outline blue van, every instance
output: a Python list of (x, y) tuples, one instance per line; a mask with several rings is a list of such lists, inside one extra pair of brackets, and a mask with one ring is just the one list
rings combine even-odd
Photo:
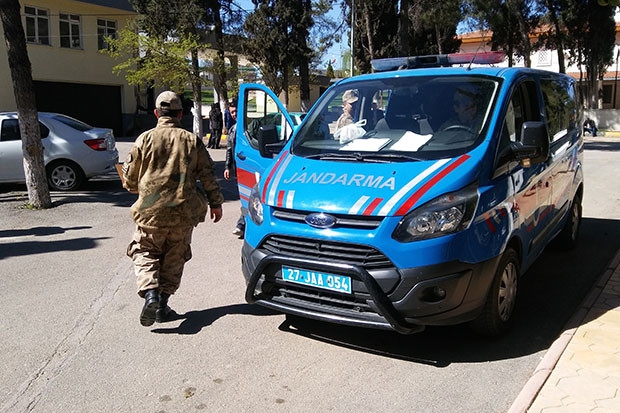
[(341, 80), (327, 90), (297, 127), (275, 94), (263, 85), (245, 84), (240, 87), (235, 155), (242, 208), (247, 211), (245, 236), (242, 251), (242, 269), (247, 285), (246, 300), (287, 314), (356, 326), (394, 330), (404, 334), (421, 331), (425, 326), (468, 323), (481, 334), (492, 336), (505, 332), (512, 324), (520, 277), (550, 243), (567, 250), (576, 244), (581, 218), (583, 189), (581, 111), (577, 101), (574, 80), (562, 74), (523, 68), (507, 68), (476, 64), (503, 61), (503, 55), (481, 53), (474, 55), (445, 55), (373, 60), (377, 72)]

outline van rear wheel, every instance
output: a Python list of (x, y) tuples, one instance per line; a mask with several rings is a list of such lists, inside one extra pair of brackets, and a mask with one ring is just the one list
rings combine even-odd
[(505, 332), (512, 326), (514, 310), (516, 305), (518, 289), (518, 280), (520, 268), (520, 264), (517, 252), (513, 248), (508, 248), (503, 254), (498, 266), (482, 312), (471, 324), (472, 328), (478, 333), (485, 336), (497, 336)]
[(562, 230), (552, 242), (552, 246), (556, 249), (563, 251), (568, 251), (574, 248), (577, 243), (582, 216), (581, 196), (579, 194), (575, 196), (565, 224)]

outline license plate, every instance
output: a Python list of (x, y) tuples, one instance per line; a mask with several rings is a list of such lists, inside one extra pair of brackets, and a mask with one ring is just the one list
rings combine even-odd
[(285, 266), (282, 266), (282, 278), (286, 281), (304, 285), (311, 286), (323, 289), (351, 294), (351, 277), (327, 273)]

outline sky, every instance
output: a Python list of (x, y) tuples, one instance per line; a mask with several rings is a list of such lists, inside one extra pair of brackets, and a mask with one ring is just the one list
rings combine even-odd
[[(348, 43), (348, 39), (346, 37), (341, 40), (341, 42), (333, 45), (324, 55), (321, 59), (319, 67), (325, 69), (329, 60), (335, 61), (335, 63), (332, 63), (332, 67), (336, 70), (342, 69), (342, 55), (349, 47)], [(251, 0), (236, 0), (236, 3), (243, 8), (248, 11), (252, 11), (254, 7)], [(331, 12), (333, 14), (332, 18), (339, 18), (339, 10), (335, 9)]]

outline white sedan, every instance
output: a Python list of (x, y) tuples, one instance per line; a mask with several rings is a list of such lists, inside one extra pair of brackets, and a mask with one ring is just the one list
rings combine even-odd
[[(64, 191), (76, 189), (88, 178), (106, 173), (115, 170), (115, 165), (118, 161), (118, 152), (115, 139), (111, 129), (95, 128), (85, 123), (62, 114), (39, 112), (39, 124), (46, 172), (50, 189)], [(16, 112), (0, 112), (0, 183), (24, 183), (25, 179), (21, 136)]]

